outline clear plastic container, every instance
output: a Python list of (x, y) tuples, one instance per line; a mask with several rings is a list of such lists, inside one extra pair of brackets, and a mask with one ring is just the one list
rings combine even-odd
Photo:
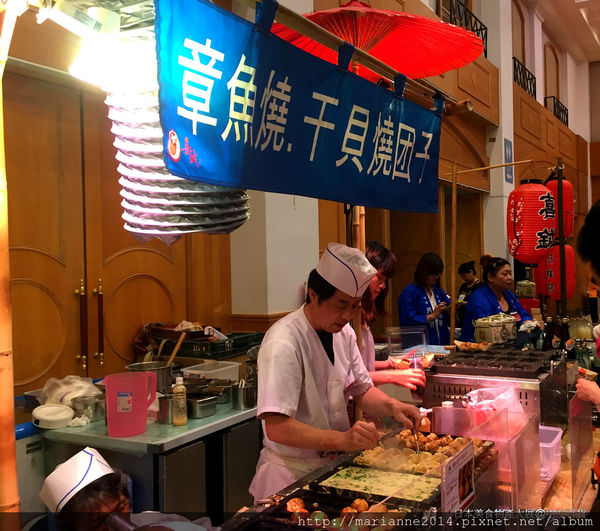
[(147, 409), (154, 400), (156, 392), (156, 374), (152, 372), (128, 372), (107, 375), (104, 379), (106, 394), (106, 412), (108, 435), (112, 437), (126, 437), (144, 433), (146, 429), (146, 423)]
[(214, 379), (226, 379), (234, 381), (239, 381), (239, 368), (241, 364), (237, 362), (219, 361), (208, 361), (203, 363), (184, 368), (182, 372), (184, 377), (191, 376), (202, 377)]
[(560, 469), (561, 463), (561, 445), (562, 429), (557, 427), (544, 426), (540, 425), (539, 430), (540, 464), (540, 478), (544, 481), (552, 481)]

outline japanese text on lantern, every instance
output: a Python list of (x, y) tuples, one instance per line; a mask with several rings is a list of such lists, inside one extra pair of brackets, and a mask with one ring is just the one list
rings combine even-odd
[[(335, 167), (349, 166), (356, 173), (420, 183), (426, 173), (425, 166), (430, 157), (429, 150), (434, 136), (432, 132), (420, 130), (361, 105), (353, 104), (348, 113), (340, 109), (340, 99), (314, 90), (309, 100), (294, 92), (294, 83), (289, 74), (268, 68), (263, 87), (258, 85), (261, 75), (244, 54), (234, 63), (236, 67), (231, 75), (226, 75), (228, 60), (213, 39), (207, 38), (203, 44), (186, 37), (176, 61), (183, 70), (181, 78), (181, 100), (176, 113), (190, 122), (192, 135), (198, 135), (200, 127), (212, 127), (224, 142), (242, 143), (257, 151), (290, 152), (295, 148), (305, 150), (307, 161), (314, 162), (320, 147), (326, 146), (327, 151), (336, 150), (339, 154), (335, 159)], [(227, 115), (217, 112), (211, 115), (211, 100), (220, 91), (227, 91), (229, 104)], [(297, 138), (287, 138), (288, 126), (292, 118), (303, 125)], [(330, 133), (344, 130), (341, 145), (332, 147)], [(415, 159), (423, 160), (416, 175), (411, 171)]]

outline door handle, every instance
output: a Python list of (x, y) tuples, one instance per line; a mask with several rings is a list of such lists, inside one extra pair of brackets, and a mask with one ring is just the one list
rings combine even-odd
[(104, 364), (104, 347), (103, 324), (103, 285), (102, 280), (100, 277), (98, 280), (98, 286), (94, 289), (92, 293), (97, 297), (98, 309), (98, 349), (94, 355), (94, 358), (98, 360), (100, 366), (102, 367)]
[(83, 278), (80, 281), (80, 287), (74, 290), (74, 294), (79, 297), (80, 311), (80, 353), (76, 355), (76, 360), (80, 360), (83, 371), (87, 376), (87, 369), (88, 357), (87, 353), (88, 333), (88, 326), (87, 322), (88, 320), (86, 298), (85, 282)]

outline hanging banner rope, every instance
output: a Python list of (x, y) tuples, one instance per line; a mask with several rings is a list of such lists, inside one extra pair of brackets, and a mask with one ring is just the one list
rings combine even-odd
[(442, 103), (434, 110), (425, 109), (394, 92), (381, 88), (352, 74), (348, 69), (352, 49), (348, 45), (339, 50), (344, 63), (337, 66), (318, 59), (278, 38), (269, 31), (274, 15), (273, 2), (262, 2), (271, 9), (257, 14), (259, 22), (255, 25), (203, 0), (156, 0), (156, 32), (159, 73), (160, 116), (164, 135), (165, 162), (169, 171), (180, 177), (228, 187), (245, 188), (315, 197), (358, 205), (422, 212), (437, 212), (437, 183)]

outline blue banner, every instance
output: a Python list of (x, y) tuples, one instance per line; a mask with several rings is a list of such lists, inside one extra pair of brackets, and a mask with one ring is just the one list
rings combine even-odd
[(172, 173), (183, 178), (219, 185), (307, 196), (366, 206), (421, 212), (437, 212), (438, 166), (442, 100), (437, 101), (436, 110), (429, 110), (401, 97), (405, 78), (396, 80), (396, 92), (379, 87), (347, 71), (353, 47), (347, 45), (339, 50), (340, 66), (319, 59), (274, 36), (269, 30), (275, 13), (276, 2), (264, 1), (255, 25), (203, 0), (155, 0), (157, 53), (159, 70), (160, 117), (164, 134), (165, 163)]

